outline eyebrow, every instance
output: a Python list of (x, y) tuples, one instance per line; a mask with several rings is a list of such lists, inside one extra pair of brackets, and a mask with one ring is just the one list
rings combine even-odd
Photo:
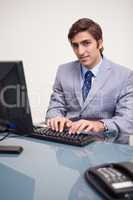
[(82, 41), (78, 43), (74, 42), (71, 42), (71, 45), (75, 45), (82, 44), (86, 42), (91, 42), (91, 40), (89, 39), (86, 39), (82, 40)]

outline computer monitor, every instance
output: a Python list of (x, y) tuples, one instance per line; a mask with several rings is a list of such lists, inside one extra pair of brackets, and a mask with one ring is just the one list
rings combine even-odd
[(29, 103), (24, 73), (22, 61), (1, 61), (0, 64), (0, 124), (7, 126), (9, 129), (13, 129), (14, 131), (15, 132), (20, 134), (23, 133), (27, 133), (32, 131), (32, 121)]

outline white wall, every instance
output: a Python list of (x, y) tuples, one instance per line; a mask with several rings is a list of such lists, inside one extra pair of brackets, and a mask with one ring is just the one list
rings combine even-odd
[(33, 117), (34, 122), (42, 120), (46, 111), (48, 105), (49, 97), (57, 68), (59, 64), (73, 60), (75, 57), (67, 40), (67, 36), (68, 30), (73, 22), (82, 17), (87, 17), (96, 20), (102, 27), (104, 34), (104, 47), (105, 49), (104, 54), (109, 58), (116, 62), (127, 66), (128, 67), (133, 69), (133, 61), (132, 57), (133, 47), (133, 27), (132, 23), (133, 15), (133, 0), (92, 0), (51, 0), (0, 0), (0, 60), (23, 60), (28, 88)]

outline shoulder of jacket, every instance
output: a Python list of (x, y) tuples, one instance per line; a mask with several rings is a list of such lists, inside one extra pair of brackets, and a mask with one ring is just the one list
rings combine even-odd
[(58, 73), (61, 72), (71, 72), (77, 68), (75, 67), (79, 67), (80, 65), (79, 61), (77, 60), (75, 61), (70, 62), (63, 64), (59, 65), (58, 69)]
[(72, 67), (79, 64), (79, 61), (77, 60), (69, 62), (59, 65), (60, 68), (68, 67)]
[(127, 73), (128, 74), (133, 73), (133, 70), (125, 66), (114, 62), (106, 58), (104, 58), (105, 63), (107, 63), (112, 69), (121, 73)]

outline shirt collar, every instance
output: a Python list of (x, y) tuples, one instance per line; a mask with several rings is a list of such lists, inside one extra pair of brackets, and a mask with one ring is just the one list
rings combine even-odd
[[(100, 66), (102, 62), (102, 58), (100, 61), (96, 66), (89, 70), (89, 72), (90, 70), (93, 74), (95, 78), (96, 77), (98, 73)], [(85, 75), (85, 74), (88, 70), (84, 65), (81, 65), (81, 73), (83, 80)]]

